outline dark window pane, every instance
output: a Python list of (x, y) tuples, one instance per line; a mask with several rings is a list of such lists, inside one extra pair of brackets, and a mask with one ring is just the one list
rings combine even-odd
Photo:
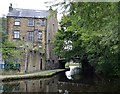
[(29, 19), (28, 22), (28, 26), (34, 26), (34, 20), (33, 19)]

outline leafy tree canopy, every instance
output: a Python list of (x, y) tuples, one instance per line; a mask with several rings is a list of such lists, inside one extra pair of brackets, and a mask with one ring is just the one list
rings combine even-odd
[(69, 5), (69, 8), (68, 13), (67, 13), (63, 16), (61, 21), (60, 24), (61, 28), (56, 35), (56, 39), (54, 42), (55, 47), (54, 49), (57, 55), (66, 59), (67, 60), (69, 60), (73, 58), (78, 57), (80, 58), (80, 63), (84, 55), (87, 55), (87, 57), (90, 63), (95, 67), (96, 71), (96, 72), (111, 76), (112, 75), (119, 75), (120, 77), (120, 59), (117, 57), (120, 55), (119, 44), (119, 32), (118, 27), (119, 29), (118, 23), (119, 11), (118, 13), (119, 8), (119, 4), (110, 2), (109, 3), (101, 2), (96, 3), (94, 2), (88, 3), (90, 2), (71, 2), (67, 5)]

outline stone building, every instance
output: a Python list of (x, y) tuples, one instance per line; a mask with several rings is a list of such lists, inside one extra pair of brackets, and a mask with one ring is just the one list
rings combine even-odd
[(21, 67), (21, 71), (33, 71), (49, 69), (57, 68), (58, 66), (57, 62), (58, 64), (57, 58), (54, 54), (53, 50), (53, 45), (54, 35), (57, 31), (58, 27), (57, 16), (57, 12), (53, 10), (51, 8), (48, 10), (39, 10), (27, 9), (13, 8), (12, 5), (11, 3), (9, 7), (9, 12), (7, 16), (7, 27), (8, 39), (11, 41), (13, 41), (20, 46), (17, 48), (23, 50), (22, 58), (16, 63), (20, 63)]

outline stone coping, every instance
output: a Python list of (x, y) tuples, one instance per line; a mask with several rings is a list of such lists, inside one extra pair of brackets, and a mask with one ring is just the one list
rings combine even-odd
[(15, 80), (26, 79), (39, 78), (43, 78), (52, 76), (60, 72), (66, 71), (66, 69), (55, 69), (53, 70), (47, 70), (38, 72), (30, 73), (23, 74), (11, 75), (0, 75), (0, 82), (8, 81)]

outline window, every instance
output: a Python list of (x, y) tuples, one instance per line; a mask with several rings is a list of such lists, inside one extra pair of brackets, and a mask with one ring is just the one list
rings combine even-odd
[(28, 19), (28, 26), (34, 26), (34, 20), (32, 19)]
[(20, 31), (19, 30), (15, 30), (14, 33), (13, 38), (20, 38)]
[(32, 31), (28, 31), (28, 40), (29, 42), (33, 42), (34, 38), (34, 32)]
[(42, 18), (41, 26), (44, 26), (45, 24), (45, 20), (43, 19)]
[(20, 25), (20, 20), (21, 19), (17, 18), (16, 17), (14, 25), (18, 25), (16, 26)]
[(42, 32), (38, 32), (38, 39), (42, 39)]
[(36, 26), (39, 26), (40, 24), (39, 20), (37, 21), (36, 22)]
[(42, 45), (42, 32), (40, 30), (38, 33), (38, 40), (39, 46), (41, 49)]

